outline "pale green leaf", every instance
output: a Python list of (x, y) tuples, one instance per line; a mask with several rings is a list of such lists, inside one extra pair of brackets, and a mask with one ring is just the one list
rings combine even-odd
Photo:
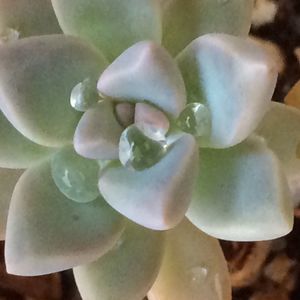
[(206, 33), (224, 33), (245, 36), (248, 34), (250, 28), (253, 3), (253, 0), (160, 0), (163, 10), (163, 45), (169, 50), (171, 54), (176, 55), (193, 40)]
[(75, 127), (81, 115), (70, 106), (70, 96), (72, 88), (86, 77), (97, 78), (105, 66), (103, 58), (95, 49), (88, 46), (78, 39), (61, 35), (51, 35), (39, 37), (30, 37), (7, 45), (0, 48), (0, 108), (9, 121), (23, 134), (34, 142), (47, 146), (59, 146), (72, 142)]
[(79, 204), (65, 197), (57, 188), (51, 176), (50, 166), (48, 162), (29, 168), (20, 178), (13, 192), (8, 218), (5, 249), (5, 256), (7, 271), (12, 274), (30, 276), (46, 274), (63, 270), (95, 260), (109, 250), (119, 238), (124, 226), (123, 218), (109, 207), (101, 197), (89, 203)]
[(171, 228), (178, 224), (183, 218), (190, 202), (194, 182), (196, 177), (197, 171), (198, 152), (196, 143), (194, 139), (191, 135), (185, 134), (172, 145), (164, 157), (157, 163), (151, 167), (142, 171), (134, 171), (119, 165), (112, 165), (103, 170), (99, 180), (99, 188), (106, 201), (115, 209), (133, 221), (146, 227), (159, 230), (163, 230)]
[(270, 106), (272, 96), (276, 82), (277, 76), (276, 68), (265, 50), (255, 42), (248, 39), (240, 38), (223, 34), (208, 34), (195, 40), (179, 55), (177, 59), (184, 78), (188, 97), (188, 102), (200, 102), (207, 106), (211, 114), (211, 132), (209, 137), (204, 139), (200, 139), (200, 146), (206, 147), (223, 148), (229, 147), (239, 143), (247, 137), (254, 131)]
[(120, 239), (113, 249), (96, 261), (88, 265), (76, 267), (74, 271), (76, 282), (82, 297), (85, 300), (110, 300), (114, 299), (131, 300), (141, 300), (146, 294), (154, 282), (158, 273), (164, 251), (164, 233), (152, 231), (131, 223), (127, 227)]
[(201, 170), (187, 215), (191, 222), (208, 234), (221, 239), (241, 241), (253, 241), (273, 239), (285, 235), (291, 231), (293, 224), (293, 212), (290, 193), (284, 173), (278, 160), (270, 149), (266, 145), (262, 138), (254, 136), (237, 146), (227, 149), (201, 149)]
[(133, 44), (141, 40), (155, 40), (160, 42), (161, 38), (161, 31), (160, 8), (156, 0), (63, 0), (52, 0), (53, 6), (61, 27), (65, 33), (81, 37), (98, 47), (106, 56), (111, 61), (123, 52), (127, 48)]
[(116, 119), (114, 111), (113, 105), (107, 101), (96, 104), (84, 113), (77, 126), (74, 137), (74, 147), (77, 153), (85, 157), (93, 159), (114, 159), (118, 158), (118, 149), (119, 139), (123, 129)]
[(0, 152), (0, 166), (4, 168), (26, 168), (40, 160), (50, 155), (55, 151), (55, 149), (47, 148), (34, 143), (24, 137), (21, 133), (17, 131), (0, 111), (0, 145), (1, 143)]
[(166, 237), (166, 248), (162, 266), (156, 281), (148, 294), (148, 300), (220, 300), (231, 300), (231, 290), (228, 269), (222, 250), (217, 240), (207, 235), (195, 227), (188, 221), (185, 220), (175, 228), (167, 232)]
[(98, 82), (98, 88), (101, 93), (110, 97), (125, 101), (138, 102), (147, 101), (159, 107), (166, 112), (171, 114), (177, 116), (183, 108), (186, 102), (185, 88), (183, 80), (179, 70), (171, 56), (165, 50), (155, 43), (147, 41), (143, 41), (134, 45), (121, 54), (102, 74)]

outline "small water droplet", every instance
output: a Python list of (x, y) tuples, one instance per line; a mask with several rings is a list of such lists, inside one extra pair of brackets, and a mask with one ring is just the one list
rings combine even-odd
[(8, 29), (3, 30), (0, 35), (0, 44), (4, 44), (10, 42), (18, 40), (20, 36), (20, 32), (16, 30), (11, 28), (6, 28)]
[(177, 121), (177, 125), (180, 129), (197, 137), (203, 136), (207, 136), (209, 134), (211, 127), (211, 116), (209, 111), (206, 106), (200, 103), (189, 103), (181, 113)]
[(189, 271), (190, 277), (192, 281), (198, 284), (199, 284), (199, 282), (206, 280), (206, 279), (208, 275), (208, 270), (205, 266), (201, 265), (200, 266), (196, 266), (191, 268)]
[(52, 176), (55, 183), (59, 190), (68, 198), (77, 202), (84, 203), (92, 201), (96, 199), (99, 194), (97, 186), (97, 180), (99, 171), (99, 167), (97, 161), (89, 160), (82, 157), (76, 154), (74, 150), (70, 146), (56, 153), (53, 157), (51, 162), (51, 166)]
[(96, 83), (94, 83), (91, 79), (87, 78), (86, 79), (81, 82), (80, 82), (72, 89), (70, 99), (70, 103), (73, 108), (78, 111), (83, 112), (85, 111), (98, 101), (99, 97), (96, 87)]
[(163, 157), (166, 152), (167, 148), (165, 142), (160, 142), (153, 140), (148, 137), (135, 125), (132, 125), (124, 130), (120, 138), (119, 147), (119, 158), (122, 164), (126, 167), (130, 169), (137, 170), (143, 170), (149, 168), (155, 164)]

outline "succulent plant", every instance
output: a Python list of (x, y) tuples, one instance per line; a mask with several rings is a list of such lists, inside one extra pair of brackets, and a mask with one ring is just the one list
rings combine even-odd
[(298, 109), (271, 102), (277, 76), (276, 67), (259, 45), (247, 38), (250, 25), (252, 0), (51, 0), (0, 0), (0, 30), (2, 34), (0, 50), (0, 167), (1, 212), (0, 237), (5, 240), (5, 258), (8, 272), (17, 275), (40, 275), (72, 268), (81, 294), (84, 300), (113, 299), (142, 299), (147, 293), (149, 299), (206, 299), (231, 299), (228, 271), (222, 251), (216, 238), (244, 241), (272, 239), (288, 233), (293, 223), (292, 202), (299, 194), (299, 146), (300, 115)]

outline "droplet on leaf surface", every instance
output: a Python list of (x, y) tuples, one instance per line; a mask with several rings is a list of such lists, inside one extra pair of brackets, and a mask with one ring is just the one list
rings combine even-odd
[(99, 195), (97, 186), (99, 167), (97, 161), (87, 159), (80, 156), (70, 147), (61, 150), (54, 155), (51, 162), (51, 168), (53, 180), (58, 188), (65, 196), (74, 201), (81, 203), (86, 203), (95, 200)]
[(155, 164), (163, 157), (166, 152), (166, 145), (164, 142), (160, 142), (153, 140), (148, 137), (135, 125), (132, 125), (124, 130), (120, 138), (119, 147), (119, 158), (121, 162), (124, 166), (134, 170), (143, 170), (149, 168)]
[(82, 82), (79, 82), (72, 90), (70, 98), (70, 103), (73, 108), (78, 111), (83, 112), (84, 112), (94, 104), (96, 103), (99, 97), (96, 87), (96, 81), (93, 85), (93, 81), (89, 78), (85, 78)]
[(177, 120), (177, 124), (180, 129), (197, 137), (203, 136), (207, 136), (209, 134), (211, 126), (211, 118), (210, 113), (207, 107), (200, 103), (189, 103), (181, 113)]

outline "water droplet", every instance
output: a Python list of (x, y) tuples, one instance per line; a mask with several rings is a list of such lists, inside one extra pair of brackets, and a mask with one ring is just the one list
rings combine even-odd
[(146, 103), (137, 103), (135, 109), (135, 123), (138, 128), (147, 136), (152, 139), (157, 141), (161, 141), (165, 140), (165, 136), (169, 129), (170, 125), (168, 119), (164, 113), (158, 109)]
[(54, 155), (51, 162), (51, 166), (52, 176), (55, 183), (59, 190), (68, 198), (77, 202), (84, 203), (89, 202), (97, 198), (99, 194), (97, 186), (98, 175), (99, 171), (99, 166), (97, 161), (89, 160), (82, 157), (76, 154), (74, 150), (70, 147), (63, 149)]
[(121, 162), (124, 166), (134, 170), (143, 170), (152, 166), (158, 162), (164, 155), (166, 151), (166, 144), (162, 142), (155, 141), (146, 136), (143, 132), (134, 125), (132, 125), (124, 130), (120, 138), (119, 147), (119, 158)]
[(85, 111), (98, 101), (99, 97), (96, 87), (96, 83), (94, 83), (91, 79), (87, 78), (81, 82), (78, 83), (72, 90), (70, 98), (70, 103), (73, 108), (78, 111), (84, 112)]
[(201, 265), (200, 266), (196, 266), (190, 269), (189, 272), (189, 273), (191, 280), (197, 284), (199, 284), (199, 282), (203, 282), (207, 278), (208, 274), (208, 270), (205, 266)]
[(6, 28), (8, 29), (3, 30), (0, 35), (0, 44), (4, 44), (10, 42), (18, 40), (20, 36), (20, 32), (17, 31), (17, 30), (10, 28)]
[(210, 113), (206, 106), (200, 103), (189, 103), (181, 113), (177, 121), (177, 125), (180, 129), (197, 137), (203, 136), (207, 136), (209, 134), (211, 126), (211, 118)]

